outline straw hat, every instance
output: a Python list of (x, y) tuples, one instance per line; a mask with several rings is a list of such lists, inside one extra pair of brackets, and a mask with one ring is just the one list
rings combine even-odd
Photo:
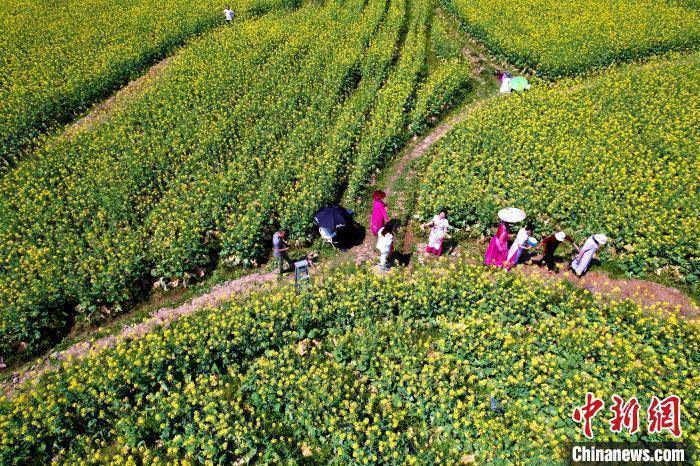
[(560, 231), (554, 234), (555, 238), (555, 239), (560, 242), (564, 241), (566, 237), (566, 233), (564, 231)]
[(607, 239), (606, 235), (602, 234), (597, 234), (593, 235), (594, 240), (601, 245), (602, 245), (606, 244), (607, 240)]
[(498, 212), (498, 216), (502, 221), (510, 223), (516, 223), (521, 221), (525, 219), (526, 215), (524, 211), (520, 209), (513, 207), (509, 207), (502, 209)]

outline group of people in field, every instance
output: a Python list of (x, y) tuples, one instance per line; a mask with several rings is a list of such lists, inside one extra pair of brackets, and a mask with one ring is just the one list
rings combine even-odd
[(523, 252), (527, 250), (540, 251), (541, 255), (535, 262), (553, 271), (556, 267), (556, 258), (555, 254), (559, 246), (565, 242), (570, 243), (577, 253), (571, 262), (570, 267), (578, 276), (582, 276), (588, 269), (596, 251), (607, 242), (607, 237), (603, 233), (591, 235), (580, 248), (575, 241), (563, 231), (559, 231), (543, 238), (539, 243), (532, 237), (533, 229), (532, 225), (528, 225), (519, 229), (512, 242), (510, 241), (511, 237), (510, 230), (512, 224), (507, 221), (501, 220), (497, 230), (490, 242), (485, 255), (484, 264), (499, 267), (509, 270), (517, 264)]
[[(519, 209), (507, 208), (499, 212), (500, 223), (488, 246), (484, 260), (485, 264), (510, 270), (518, 263), (524, 251), (537, 251), (542, 254), (535, 262), (553, 271), (556, 267), (555, 253), (560, 245), (565, 242), (570, 243), (577, 253), (569, 266), (579, 277), (586, 272), (596, 251), (607, 242), (607, 237), (603, 233), (591, 235), (580, 248), (572, 237), (561, 231), (545, 236), (539, 244), (532, 235), (534, 230), (533, 226), (529, 224), (519, 229), (512, 239), (510, 231), (512, 226), (524, 220), (526, 214)], [(394, 226), (390, 221), (385, 200), (386, 194), (382, 191), (375, 191), (373, 195), (373, 207), (370, 219), (370, 228), (373, 234), (378, 237), (376, 246), (380, 254), (380, 268), (386, 271), (388, 257), (393, 249)], [(441, 209), (432, 219), (421, 225), (422, 229), (431, 228), (425, 250), (426, 254), (441, 256), (443, 251), (443, 243), (450, 226), (445, 209)]]
[[(394, 232), (395, 226), (390, 220), (385, 202), (386, 194), (384, 191), (378, 190), (373, 192), (373, 206), (370, 218), (370, 229), (373, 234), (378, 237), (376, 246), (380, 254), (380, 270), (387, 270), (387, 259), (393, 248)], [(447, 218), (447, 213), (445, 209), (441, 209), (432, 219), (425, 223), (421, 224), (421, 229), (430, 228), (428, 240), (425, 250), (426, 254), (431, 254), (437, 256), (441, 256), (443, 252), (443, 242), (447, 235), (448, 231), (451, 227)]]
[(510, 93), (511, 91), (522, 92), (531, 88), (531, 85), (524, 76), (520, 76), (514, 77), (512, 73), (506, 70), (502, 72), (502, 71), (498, 69), (494, 71), (495, 76), (499, 83), (499, 91), (501, 94)]
[[(389, 254), (393, 251), (394, 231), (395, 226), (390, 220), (385, 202), (386, 194), (384, 191), (378, 190), (373, 192), (373, 206), (370, 218), (370, 229), (373, 235), (377, 236), (377, 242), (376, 247), (379, 251), (380, 257), (379, 265), (381, 270), (387, 270), (387, 263)], [(421, 229), (430, 228), (429, 238), (425, 251), (426, 253), (440, 256), (443, 251), (443, 242), (450, 227), (446, 210), (441, 209), (431, 220), (421, 225)]]
[[(539, 243), (533, 236), (534, 227), (530, 224), (520, 227), (515, 234), (510, 234), (517, 224), (523, 222), (526, 216), (523, 210), (510, 207), (497, 212), (500, 222), (495, 233), (489, 243), (484, 258), (484, 264), (510, 270), (518, 264), (524, 252), (528, 251), (533, 262), (552, 271), (556, 270), (556, 253), (561, 243), (569, 243), (576, 253), (570, 264), (570, 268), (580, 277), (588, 270), (596, 251), (608, 241), (606, 235), (600, 233), (589, 236), (580, 247), (573, 238), (563, 231), (558, 231), (545, 236)], [(383, 271), (388, 270), (389, 255), (393, 252), (396, 232), (396, 223), (391, 220), (386, 202), (386, 192), (379, 190), (373, 192), (372, 209), (369, 221), (369, 230), (377, 238), (376, 247), (379, 253), (379, 268)], [(421, 225), (422, 229), (429, 228), (428, 241), (425, 248), (425, 254), (441, 256), (444, 249), (443, 245), (449, 230), (453, 228), (450, 224), (445, 209), (440, 209), (434, 217)], [(294, 262), (288, 255), (289, 245), (286, 240), (286, 232), (280, 229), (273, 236), (273, 254), (278, 263), (280, 275), (284, 270), (284, 265), (288, 264), (293, 270)]]

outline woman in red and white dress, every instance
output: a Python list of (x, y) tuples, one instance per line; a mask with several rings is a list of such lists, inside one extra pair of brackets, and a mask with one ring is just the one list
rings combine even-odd
[(432, 220), (422, 225), (422, 228), (431, 227), (428, 243), (426, 247), (426, 253), (430, 253), (439, 256), (442, 254), (443, 242), (445, 236), (449, 228), (451, 228), (447, 219), (445, 210), (441, 210), (438, 214), (434, 216)]

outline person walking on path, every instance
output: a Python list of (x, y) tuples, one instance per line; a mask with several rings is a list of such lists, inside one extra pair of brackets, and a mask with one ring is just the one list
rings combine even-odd
[(373, 194), (373, 207), (370, 220), (370, 229), (376, 237), (379, 231), (389, 220), (388, 211), (387, 213), (386, 205), (383, 200), (386, 196), (385, 192), (377, 189)]
[(274, 233), (272, 243), (273, 241), (273, 256), (277, 259), (279, 266), (279, 274), (282, 275), (284, 271), (284, 263), (286, 262), (292, 268), (294, 267), (294, 263), (289, 256), (287, 252), (290, 248), (288, 243), (285, 241), (286, 233), (284, 230), (280, 230)]
[(224, 12), (226, 24), (228, 25), (232, 24), (234, 13), (228, 5), (224, 11)]
[(529, 249), (529, 240), (533, 230), (532, 226), (528, 225), (528, 226), (521, 228), (518, 232), (508, 252), (506, 260), (503, 264), (503, 268), (510, 271), (517, 263), (524, 249)]
[(442, 253), (443, 245), (443, 241), (450, 226), (446, 214), (446, 210), (441, 209), (438, 214), (433, 217), (433, 219), (428, 222), (421, 225), (421, 228), (431, 227), (428, 243), (424, 252), (440, 256)]
[(508, 222), (500, 222), (497, 230), (490, 242), (485, 255), (484, 264), (501, 267), (507, 256), (508, 250), (508, 243), (510, 236), (508, 229)]
[(572, 260), (571, 267), (578, 277), (582, 276), (586, 272), (595, 253), (599, 248), (607, 242), (607, 237), (603, 234), (594, 234), (588, 238), (580, 249), (578, 255)]
[(539, 249), (542, 248), (543, 253), (538, 262), (540, 266), (546, 265), (549, 271), (554, 271), (556, 266), (555, 261), (555, 253), (558, 247), (565, 241), (570, 243), (578, 253), (580, 249), (573, 239), (563, 231), (559, 231), (542, 239), (542, 241), (537, 245), (535, 249)]
[(498, 267), (502, 267), (507, 257), (508, 251), (508, 242), (510, 238), (509, 225), (523, 221), (527, 217), (523, 210), (513, 207), (507, 207), (498, 211), (498, 217), (501, 222), (494, 237), (491, 240), (486, 252), (484, 261), (485, 265), (490, 265)]
[(394, 237), (393, 232), (393, 224), (388, 223), (378, 231), (378, 238), (376, 246), (380, 254), (380, 269), (384, 271), (388, 270), (387, 263), (388, 257), (392, 250)]

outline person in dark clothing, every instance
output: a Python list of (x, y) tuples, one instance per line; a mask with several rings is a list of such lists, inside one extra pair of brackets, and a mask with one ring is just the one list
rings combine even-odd
[(555, 271), (555, 253), (560, 244), (567, 242), (571, 243), (574, 248), (579, 252), (579, 247), (572, 238), (562, 231), (560, 231), (542, 239), (542, 241), (537, 245), (535, 249), (542, 249), (542, 257), (537, 262), (539, 266), (546, 265), (550, 271)]

